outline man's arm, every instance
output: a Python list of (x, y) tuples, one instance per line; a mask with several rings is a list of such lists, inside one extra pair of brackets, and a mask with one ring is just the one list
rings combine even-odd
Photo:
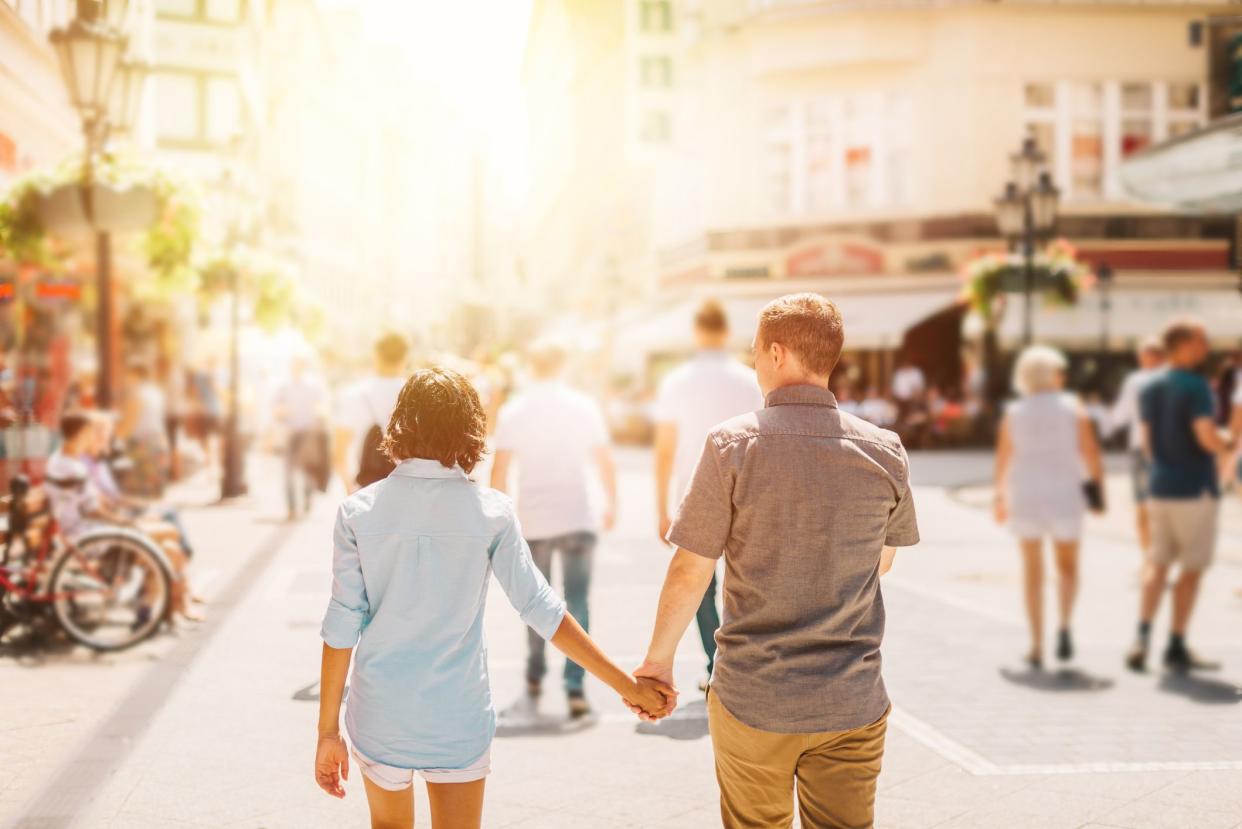
[(655, 463), (658, 527), (659, 539), (667, 545), (666, 537), (671, 525), (669, 510), (669, 489), (674, 466), (677, 436), (677, 427), (674, 421), (656, 423), (655, 440)]
[(648, 653), (642, 665), (634, 672), (635, 676), (656, 679), (674, 687), (672, 670), (677, 645), (701, 603), (716, 566), (716, 560), (678, 548), (670, 562), (660, 596), (656, 620)]
[(1217, 429), (1214, 419), (1209, 416), (1200, 416), (1193, 421), (1193, 429), (1195, 437), (1200, 447), (1209, 454), (1216, 455), (1224, 452), (1228, 448)]
[(333, 461), (333, 467), (343, 484), (347, 493), (353, 491), (356, 487), (355, 476), (351, 474), (349, 466), (349, 450), (353, 440), (353, 430), (345, 426), (337, 425), (334, 430), (332, 451)]
[(879, 574), (882, 576), (891, 570), (896, 554), (896, 548), (887, 545), (882, 548), (879, 567)]
[(594, 448), (594, 457), (600, 476), (605, 495), (605, 510), (602, 523), (604, 530), (611, 530), (615, 523), (617, 500), (617, 490), (616, 467), (611, 448), (608, 444), (604, 443)]
[(490, 486), (494, 489), (505, 493), (507, 482), (509, 469), (512, 457), (512, 451), (508, 450), (497, 450), (494, 454)]

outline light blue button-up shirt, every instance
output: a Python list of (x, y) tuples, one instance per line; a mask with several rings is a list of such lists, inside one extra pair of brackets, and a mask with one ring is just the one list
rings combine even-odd
[(459, 467), (446, 468), (435, 460), (411, 459), (400, 463), (389, 477), (355, 493), (341, 504), (335, 526), (332, 594), (320, 635), (331, 648), (351, 648), (357, 643), (345, 716), (346, 729), (356, 750), (368, 758), (394, 767), (417, 769), (463, 769), (482, 756), (494, 737), (496, 720), (489, 686), (483, 617), (490, 572), (494, 574), (523, 621), (547, 640), (556, 633), (566, 609), (533, 563), (508, 496), (472, 483)]

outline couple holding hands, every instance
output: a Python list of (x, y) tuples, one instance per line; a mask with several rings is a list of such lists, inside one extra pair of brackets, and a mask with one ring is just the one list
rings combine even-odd
[[(363, 773), (373, 827), (412, 827), (414, 772), (425, 778), (434, 827), (479, 827), (496, 719), (488, 679), (482, 617), (491, 573), (527, 626), (616, 691), (639, 717), (659, 720), (676, 707), (672, 657), (723, 556), (725, 560), (724, 619), (708, 696), (708, 713), (725, 827), (790, 826), (796, 798), (804, 827), (871, 827), (889, 704), (879, 670), (884, 613), (878, 578), (891, 566), (895, 548), (918, 542), (906, 454), (897, 436), (839, 410), (827, 383), (843, 346), (843, 325), (835, 304), (814, 293), (776, 299), (761, 311), (754, 341), (755, 369), (766, 407), (713, 428), (667, 538), (677, 549), (667, 572), (647, 660), (631, 676), (615, 665), (583, 630), (535, 566), (508, 498), (467, 478), (485, 451), (485, 416), (477, 394), (465, 377), (446, 369), (419, 370), (404, 384), (385, 434), (386, 449), (397, 465), (389, 477), (348, 497), (335, 524), (332, 596), (325, 616), (316, 783), (339, 798), (352, 761)], [(351, 684), (344, 718), (350, 746), (339, 731), (347, 675)]]

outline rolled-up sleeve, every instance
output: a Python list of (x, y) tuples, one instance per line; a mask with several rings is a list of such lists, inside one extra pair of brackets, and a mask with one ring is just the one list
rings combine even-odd
[(677, 547), (704, 557), (716, 559), (721, 557), (731, 532), (733, 518), (732, 481), (721, 469), (720, 452), (713, 438), (709, 436), (666, 540)]
[(919, 542), (920, 538), (917, 522), (912, 487), (910, 482), (908, 457), (904, 448), (902, 448), (902, 479), (905, 485), (890, 513), (886, 529), (884, 544), (891, 547), (904, 547), (913, 546)]
[(528, 547), (522, 537), (516, 517), (510, 514), (504, 527), (494, 540), (490, 553), (493, 571), (508, 599), (523, 621), (545, 640), (551, 639), (558, 629), (566, 612), (565, 603), (552, 589), (542, 574), (535, 566)]
[(342, 510), (338, 510), (334, 531), (333, 574), (331, 597), (321, 626), (321, 636), (325, 643), (331, 647), (340, 649), (351, 648), (356, 644), (369, 616), (369, 604), (359, 558), (356, 538)]

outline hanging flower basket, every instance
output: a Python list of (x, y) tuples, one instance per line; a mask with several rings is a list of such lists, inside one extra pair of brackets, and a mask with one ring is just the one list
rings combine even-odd
[(117, 234), (142, 231), (150, 228), (159, 216), (161, 207), (154, 188), (144, 185), (117, 186), (104, 182), (91, 185), (89, 197), (94, 221), (87, 216), (86, 209), (87, 200), (82, 185), (75, 183), (66, 183), (35, 195), (33, 207), (40, 224), (46, 232), (59, 236), (73, 238), (87, 235), (96, 230)]
[[(963, 297), (988, 328), (994, 327), (1003, 316), (1008, 295), (1025, 293), (1028, 276), (1021, 255), (985, 254), (970, 262), (962, 272)], [(1095, 276), (1089, 265), (1077, 259), (1077, 252), (1066, 240), (1057, 239), (1036, 255), (1030, 278), (1032, 292), (1040, 297), (1047, 306), (1073, 306), (1084, 291), (1094, 284)]]

